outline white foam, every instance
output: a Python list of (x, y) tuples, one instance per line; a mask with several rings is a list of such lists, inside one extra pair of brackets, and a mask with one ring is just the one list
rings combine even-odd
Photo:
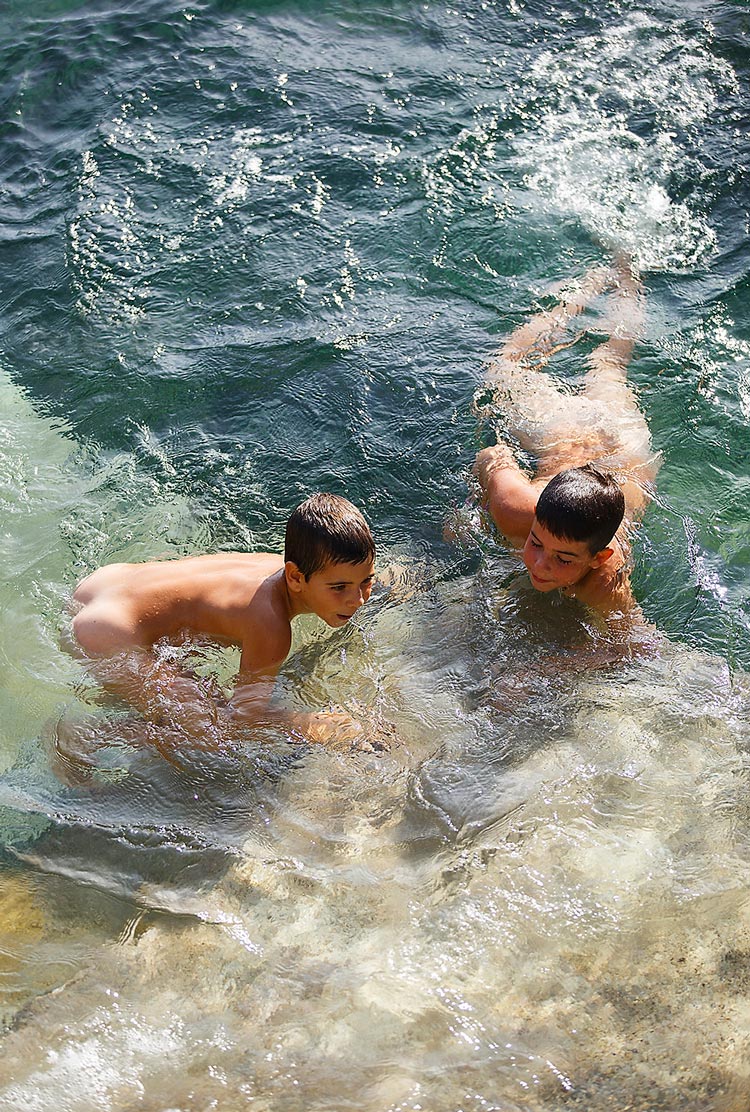
[(16, 1084), (11, 1084), (0, 1093), (0, 1099), (6, 1108), (13, 1108), (18, 1112), (47, 1112), (54, 1107), (69, 1112), (90, 1112), (91, 1108), (103, 1112), (121, 1108), (123, 1099), (140, 1102), (145, 1094), (141, 1077), (166, 1059), (187, 1064), (188, 1053), (178, 1020), (172, 1019), (166, 1026), (158, 1027), (114, 1002), (91, 1013), (80, 1032), (56, 1049), (48, 1049), (44, 1065)]
[(561, 213), (576, 215), (591, 234), (632, 254), (643, 269), (690, 267), (713, 253), (717, 236), (693, 203), (670, 196), (672, 176), (695, 176), (690, 168), (692, 132), (714, 110), (722, 93), (736, 89), (737, 79), (728, 63), (713, 56), (705, 43), (684, 36), (678, 25), (669, 28), (640, 12), (598, 35), (571, 41), (570, 47), (542, 53), (532, 65), (524, 101), (549, 106), (530, 118), (528, 131), (514, 142), (528, 187), (545, 205)]

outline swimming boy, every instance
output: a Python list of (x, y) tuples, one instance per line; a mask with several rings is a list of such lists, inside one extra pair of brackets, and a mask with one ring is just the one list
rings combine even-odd
[[(72, 622), (76, 643), (92, 661), (96, 676), (105, 687), (126, 699), (152, 721), (165, 721), (200, 742), (239, 723), (285, 725), (315, 741), (349, 740), (363, 748), (370, 748), (354, 720), (344, 713), (298, 713), (270, 707), (275, 677), (291, 646), (291, 622), (299, 615), (313, 613), (334, 629), (344, 627), (370, 596), (374, 577), (375, 545), (368, 525), (360, 511), (344, 498), (319, 492), (306, 499), (291, 515), (287, 523), (284, 558), (272, 553), (224, 553), (134, 564), (118, 563), (101, 567), (81, 582), (72, 597), (79, 608)], [(241, 647), (239, 677), (230, 702), (208, 695), (205, 682), (165, 661), (153, 648), (157, 642), (181, 640), (198, 636)]]
[[(605, 615), (626, 614), (635, 608), (630, 587), (627, 530), (648, 503), (658, 466), (645, 420), (627, 380), (627, 367), (642, 318), (642, 296), (638, 281), (628, 266), (621, 263), (616, 270), (592, 269), (577, 286), (563, 293), (556, 308), (539, 314), (513, 332), (486, 371), (486, 386), (491, 392), (491, 402), (477, 411), (503, 411), (506, 432), (535, 459), (535, 474), (523, 471), (507, 443), (479, 451), (474, 467), (488, 511), (500, 532), (520, 549), (534, 589), (546, 593), (559, 590)], [(564, 328), (593, 298), (611, 286), (609, 338), (590, 353), (581, 393), (567, 393), (540, 371), (555, 352), (575, 341), (566, 340)]]

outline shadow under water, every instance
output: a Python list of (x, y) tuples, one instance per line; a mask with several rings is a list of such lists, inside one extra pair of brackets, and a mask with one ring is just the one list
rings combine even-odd
[[(9, 859), (0, 881), (25, 916), (3, 959), (18, 983), (0, 1066), (0, 1104), (40, 1110), (62, 1091), (66, 1109), (130, 1108), (157, 1092), (159, 1107), (327, 1109), (459, 1108), (554, 1109), (740, 1109), (750, 1058), (750, 837), (750, 682), (715, 657), (663, 641), (651, 658), (568, 678), (566, 684), (526, 690), (500, 714), (467, 696), (465, 643), (483, 637), (487, 607), (467, 580), (451, 580), (403, 606), (385, 604), (316, 656), (299, 696), (313, 698), (320, 684), (345, 704), (368, 699), (397, 724), (397, 744), (382, 758), (309, 748), (288, 759), (256, 748), (177, 770), (140, 751), (114, 783), (36, 791), (51, 825)], [(61, 885), (102, 906), (96, 931), (55, 904)], [(59, 944), (62, 931), (73, 969), (62, 975), (44, 949)], [(546, 708), (532, 744), (527, 734), (537, 706)], [(12, 776), (5, 775), (5, 805), (11, 802)]]

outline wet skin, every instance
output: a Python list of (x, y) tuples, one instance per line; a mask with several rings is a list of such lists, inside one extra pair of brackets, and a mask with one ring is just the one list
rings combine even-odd
[(297, 592), (306, 612), (313, 612), (330, 626), (338, 628), (346, 624), (370, 597), (374, 581), (374, 563), (370, 560), (358, 564), (344, 563), (330, 563), (311, 575), (308, 580), (291, 580), (288, 585), (293, 597)]
[[(370, 597), (374, 578), (373, 559), (354, 564), (332, 561), (306, 577), (294, 563), (269, 553), (224, 553), (169, 561), (111, 565), (97, 570), (77, 587), (73, 601), (80, 607), (73, 620), (73, 632), (81, 650), (96, 663), (98, 681), (151, 719), (167, 695), (172, 719), (179, 715), (185, 733), (204, 742), (217, 715), (229, 729), (239, 722), (277, 722), (304, 733), (310, 740), (321, 741), (348, 731), (357, 747), (366, 748), (361, 730), (348, 714), (287, 711), (271, 707), (275, 678), (291, 647), (291, 622), (299, 615), (313, 613), (334, 629), (344, 627)], [(234, 694), (227, 705), (215, 692), (207, 697), (199, 680), (150, 651), (155, 643), (165, 638), (181, 641), (186, 636), (208, 637), (220, 643), (241, 645), (240, 667)]]
[(541, 592), (547, 592), (560, 588), (570, 588), (581, 582), (591, 571), (600, 567), (612, 554), (611, 547), (593, 555), (585, 542), (573, 541), (557, 537), (542, 525), (535, 517), (523, 549), (523, 560), (535, 589)]

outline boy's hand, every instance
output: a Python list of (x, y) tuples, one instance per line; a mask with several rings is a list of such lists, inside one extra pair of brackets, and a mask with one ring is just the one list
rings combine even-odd
[(352, 750), (376, 753), (386, 751), (389, 747), (385, 740), (368, 738), (361, 724), (343, 710), (328, 712), (313, 713), (304, 716), (305, 722), (302, 728), (305, 735), (309, 740), (339, 750), (347, 751)]
[(495, 471), (507, 468), (518, 469), (518, 464), (512, 451), (508, 445), (501, 443), (493, 446), (484, 448), (477, 453), (473, 467), (473, 472), (479, 481), (483, 489), (486, 490), (491, 476)]
[(403, 564), (391, 562), (384, 570), (378, 572), (377, 583), (389, 592), (389, 601), (399, 603), (407, 601), (417, 594), (418, 584), (422, 582), (424, 576), (420, 576)]

